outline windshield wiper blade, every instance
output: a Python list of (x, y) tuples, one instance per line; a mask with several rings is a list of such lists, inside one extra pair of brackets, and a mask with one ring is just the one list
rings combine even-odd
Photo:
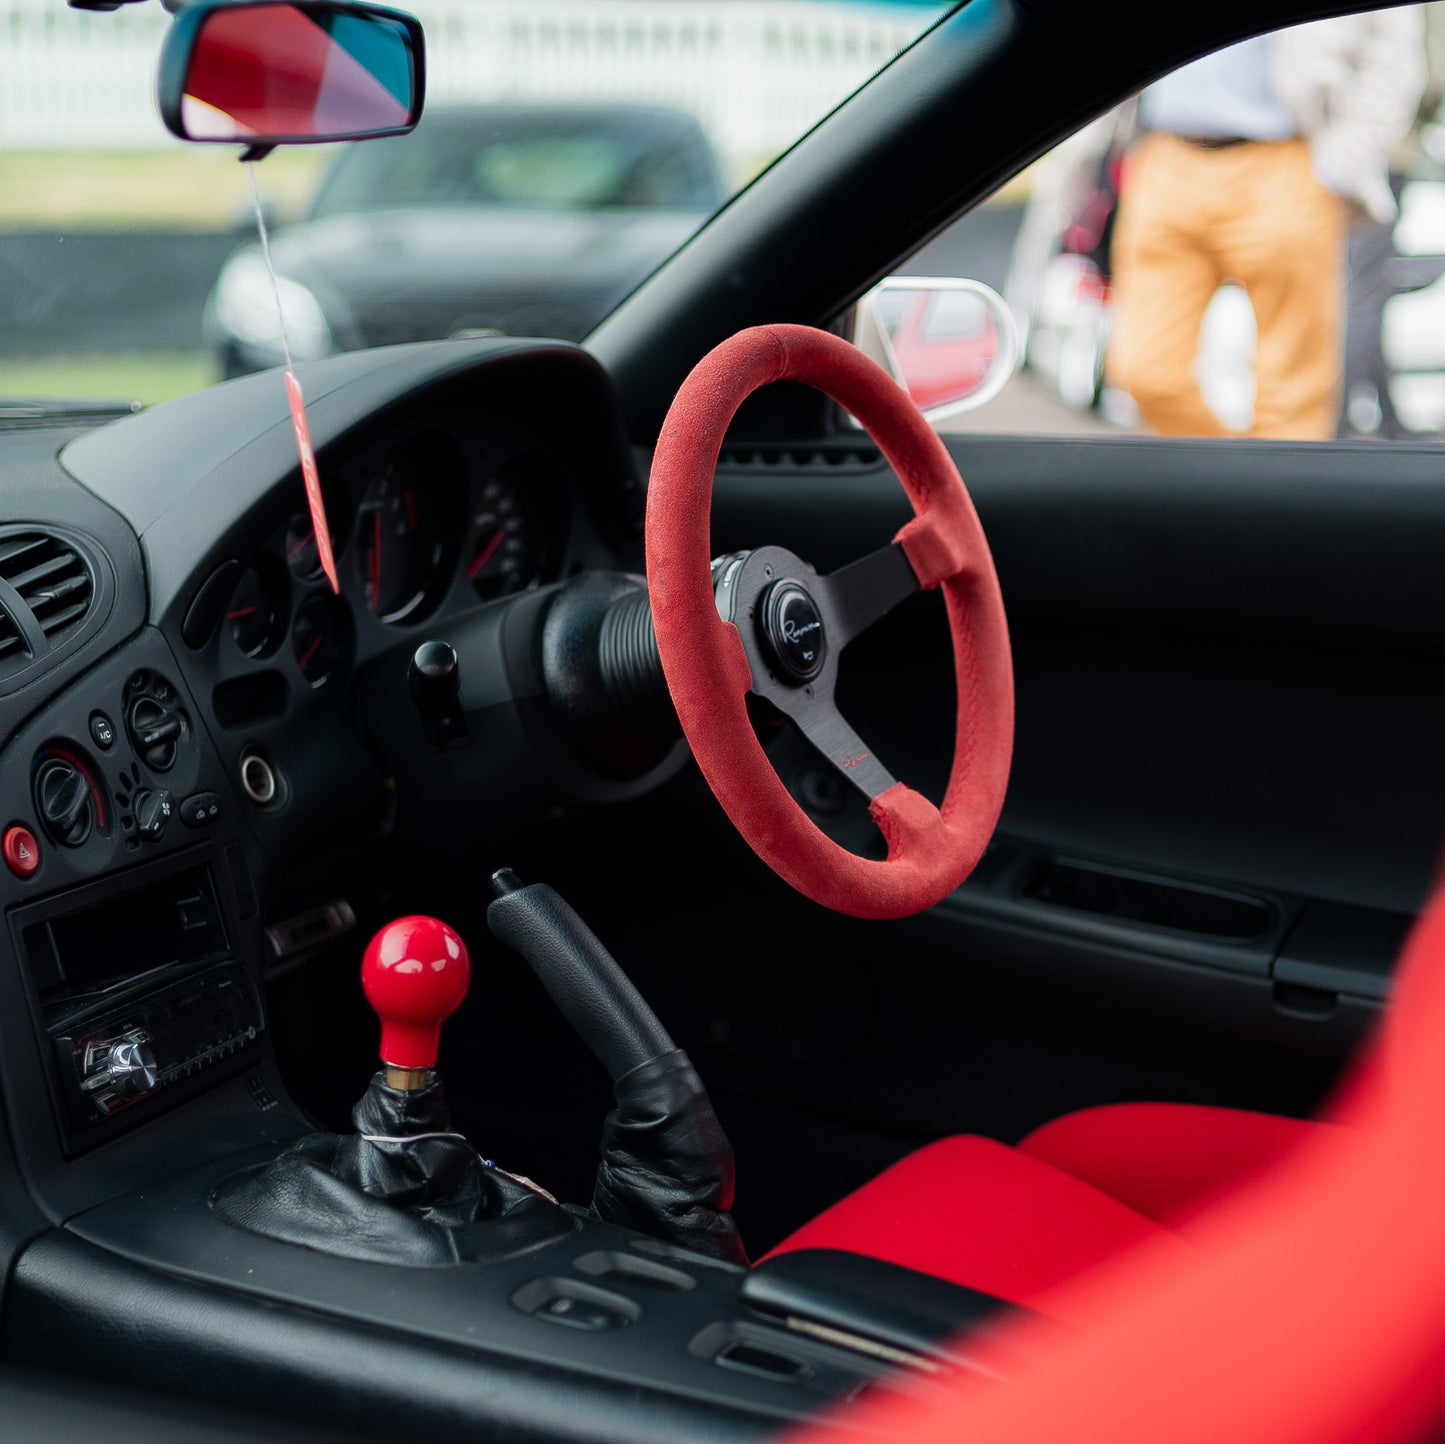
[(20, 425), (59, 419), (94, 419), (120, 417), (143, 410), (142, 402), (133, 400), (109, 399), (29, 399), (5, 398), (0, 400), (0, 427)]

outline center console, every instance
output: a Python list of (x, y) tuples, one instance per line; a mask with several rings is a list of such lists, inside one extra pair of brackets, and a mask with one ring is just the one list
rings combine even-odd
[(268, 1045), (259, 900), (268, 868), (238, 776), (212, 743), (183, 670), (158, 630), (143, 627), (18, 725), (7, 741), (7, 756), (26, 763), (0, 769), (0, 825), (7, 838), (0, 884), (9, 957), (0, 971), (0, 1076), (24, 1199), (53, 1225), (186, 1166), (245, 1147), (274, 1146), (308, 1127), (288, 1103)]
[[(870, 1260), (795, 1255), (749, 1270), (728, 1214), (732, 1161), (697, 1077), (611, 959), (561, 899), (499, 874), (490, 924), (526, 957), (613, 1077), (617, 1095), (592, 1208), (575, 1207), (496, 1170), (444, 1126), (407, 1133), (429, 1079), (441, 1009), (394, 999), (377, 1005), (433, 1039), (419, 1054), (385, 1043), (380, 1087), (403, 1100), (353, 1135), (319, 1135), (288, 1099), (272, 1058), (265, 1012), (260, 906), (268, 862), (253, 824), (265, 811), (199, 725), (195, 703), (160, 634), (143, 630), (18, 730), (10, 745), (32, 765), (0, 775), (0, 825), (8, 824), (3, 891), (14, 965), (0, 969), (0, 1012), (7, 1021), (0, 1068), (16, 1151), (13, 1174), (0, 1188), (0, 1227), (16, 1263), (4, 1285), (0, 1355), (44, 1368), (81, 1368), (92, 1380), (147, 1385), (374, 1438), (751, 1439), (877, 1388), (927, 1393), (970, 1362), (951, 1351), (950, 1336), (995, 1311), (996, 1302)], [(474, 1218), (437, 1224), (439, 1198), (414, 1156), (439, 1147), (483, 1179)], [(231, 1207), (281, 1170), (283, 1188), (260, 1187), (268, 1208)]]
[[(72, 1222), (73, 1253), (49, 1248), (29, 1258), (18, 1281), (31, 1329), (42, 1334), (65, 1330), (64, 1303), (81, 1289), (58, 1281), (85, 1269), (101, 1295), (129, 1296), (137, 1258), (173, 1277), (164, 1306), (121, 1321), (113, 1315), (85, 1342), (90, 1365), (104, 1376), (122, 1375), (130, 1348), (188, 1360), (238, 1400), (287, 1380), (286, 1358), (236, 1348), (235, 1343), (270, 1328), (278, 1348), (304, 1347), (307, 1371), (295, 1370), (289, 1399), (315, 1418), (370, 1434), (383, 1419), (397, 1421), (405, 1404), (405, 1437), (616, 1439), (744, 1439), (770, 1436), (789, 1421), (882, 1389), (927, 1395), (968, 1362), (950, 1351), (948, 1337), (994, 1312), (995, 1301), (862, 1258), (866, 1279), (846, 1278), (842, 1293), (854, 1300), (851, 1311), (826, 1295), (841, 1256), (790, 1255), (751, 1271), (573, 1214), (565, 1236), (497, 1258), (421, 1268), (345, 1259), (239, 1232), (217, 1218), (208, 1201), (226, 1172), (209, 1167), (172, 1181), (161, 1192), (119, 1199)], [(406, 1384), (396, 1360), (412, 1357), (419, 1344), (433, 1350), (422, 1372)], [(944, 1307), (916, 1295), (918, 1283), (947, 1297)], [(301, 1320), (314, 1320), (315, 1334), (303, 1346)], [(465, 1426), (448, 1413), (468, 1399)], [(498, 1395), (514, 1410), (491, 1412)]]
[[(527, 954), (562, 1007), (589, 1029), (616, 1077), (619, 1118), (636, 1102), (627, 1090), (662, 1058), (665, 1088), (638, 1105), (668, 1150), (641, 1165), (627, 1132), (608, 1133), (592, 1209), (560, 1203), (531, 1181), (503, 1174), (451, 1129), (434, 1069), (438, 1027), (465, 990), (466, 947), (431, 919), (400, 919), (367, 949), (366, 990), (382, 1016), (382, 1069), (357, 1107), (355, 1135), (306, 1132), (282, 1100), (261, 1108), (265, 1028), (251, 974), (235, 950), (212, 854), (190, 848), (135, 873), (125, 889), (102, 883), (65, 907), (41, 902), (14, 915), (32, 1012), (70, 1171), (174, 1130), (183, 1114), (191, 1144), (202, 1108), (225, 1136), (219, 1146), (176, 1154), (172, 1168), (78, 1210), (23, 1251), (12, 1279), (2, 1347), (22, 1363), (81, 1357), (91, 1378), (123, 1383), (141, 1356), (152, 1384), (247, 1405), (272, 1399), (291, 1418), (370, 1437), (606, 1439), (750, 1439), (880, 1388), (927, 1395), (970, 1363), (949, 1340), (997, 1311), (996, 1301), (868, 1259), (797, 1253), (749, 1270), (728, 1218), (732, 1160), (699, 1085), (676, 1086), (690, 1067), (593, 937), (556, 895), (499, 874), (496, 928)], [(133, 928), (151, 944), (142, 958), (112, 946)], [(631, 1171), (602, 1184), (619, 1137)], [(647, 1231), (626, 1225), (661, 1191)]]

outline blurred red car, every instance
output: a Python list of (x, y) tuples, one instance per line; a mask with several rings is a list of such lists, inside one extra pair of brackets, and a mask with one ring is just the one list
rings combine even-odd
[(924, 409), (959, 401), (977, 391), (988, 380), (1002, 344), (997, 322), (982, 297), (974, 291), (957, 289), (881, 292), (880, 305), (900, 374), (905, 377), (913, 400)]

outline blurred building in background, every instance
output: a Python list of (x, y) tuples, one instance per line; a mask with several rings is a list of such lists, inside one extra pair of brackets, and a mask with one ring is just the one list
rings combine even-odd
[[(828, 0), (533, 0), (418, 0), (409, 7), (438, 40), (428, 78), (430, 103), (539, 99), (616, 100), (663, 103), (692, 111), (700, 120), (736, 183), (760, 168), (891, 59), (942, 5), (834, 3)], [(175, 144), (159, 125), (153, 98), (156, 56), (170, 18), (158, 4), (127, 6), (116, 12), (92, 14), (67, 10), (62, 0), (0, 0), (0, 148), (137, 150)]]
[[(155, 103), (156, 65), (170, 18), (157, 0), (101, 14), (72, 10), (61, 0), (0, 0), (0, 394), (124, 395), (155, 402), (209, 383), (235, 348), (203, 344), (205, 304), (229, 255), (255, 235), (250, 189), (233, 146), (185, 146), (164, 130)], [(483, 0), (399, 0), (419, 16), (432, 39), (427, 100), (433, 118), (513, 101), (557, 107), (666, 107), (695, 117), (722, 171), (725, 195), (749, 180), (904, 48), (944, 10), (938, 0)], [(579, 335), (705, 218), (721, 196), (700, 209), (656, 220), (654, 246), (601, 282), (592, 274), (603, 259), (621, 254), (620, 230), (646, 228), (647, 216), (537, 214), (534, 241), (512, 246), (544, 278), (528, 281), (520, 265), (472, 265), (495, 305), (460, 295), (422, 299), (393, 287), (392, 305), (411, 319), (436, 314), (420, 334), (449, 333), (450, 321)], [(279, 149), (256, 172), (282, 254), (311, 211), (324, 174), (345, 148), (324, 146)], [(384, 333), (334, 318), (328, 346), (407, 338), (394, 327)], [(433, 257), (411, 268), (437, 278), (446, 269)], [(607, 241), (578, 241), (584, 221)], [(572, 260), (555, 259), (568, 235), (574, 239)], [(493, 219), (486, 233), (495, 242), (505, 229)], [(418, 235), (437, 230), (420, 219)]]

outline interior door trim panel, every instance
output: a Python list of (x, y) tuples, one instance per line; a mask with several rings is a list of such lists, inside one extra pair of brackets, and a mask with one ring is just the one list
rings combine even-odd
[[(1445, 494), (1438, 451), (1422, 446), (960, 436), (947, 439), (985, 525), (1009, 612), (1018, 695), (1014, 771), (1000, 829), (1043, 846), (1123, 866), (1404, 915), (1414, 914), (1430, 883), (1445, 809), (1445, 590), (1438, 585), (1438, 557), (1445, 540)], [(827, 570), (908, 520), (888, 469), (782, 464), (751, 457), (718, 467), (713, 545), (726, 550), (765, 535)], [(889, 635), (911, 659), (906, 637)], [(836, 444), (856, 455), (854, 438)]]

